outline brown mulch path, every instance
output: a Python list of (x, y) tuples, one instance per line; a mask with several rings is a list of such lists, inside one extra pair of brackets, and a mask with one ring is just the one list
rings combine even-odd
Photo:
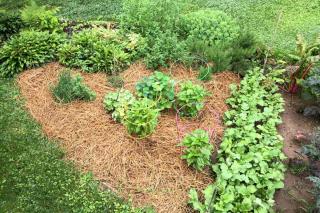
[[(221, 118), (227, 107), (225, 100), (229, 95), (229, 83), (239, 83), (239, 77), (233, 73), (225, 72), (214, 75), (212, 80), (204, 84), (205, 88), (212, 94), (207, 99), (205, 108), (197, 119), (191, 120), (178, 118), (173, 110), (161, 114), (156, 132), (146, 139), (138, 140), (128, 135), (124, 126), (113, 121), (110, 115), (104, 110), (102, 102), (106, 93), (117, 90), (107, 84), (106, 74), (99, 73), (93, 74), (81, 73), (87, 85), (97, 93), (97, 99), (92, 102), (73, 102), (69, 104), (60, 104), (55, 102), (49, 89), (57, 82), (58, 74), (64, 68), (57, 63), (51, 63), (43, 67), (25, 71), (19, 77), (17, 81), (26, 100), (26, 107), (34, 118), (41, 124), (44, 132), (49, 138), (58, 139), (66, 153), (66, 157), (74, 162), (84, 171), (92, 171), (96, 179), (125, 198), (130, 198), (136, 206), (153, 205), (158, 212), (188, 212), (187, 206), (188, 192), (191, 186), (201, 190), (214, 180), (210, 177), (209, 169), (203, 172), (198, 172), (187, 166), (186, 162), (180, 159), (183, 149), (177, 146), (181, 137), (187, 132), (197, 128), (203, 128), (211, 131), (218, 142), (224, 132)], [(124, 87), (134, 92), (135, 83), (141, 78), (151, 74), (142, 63), (136, 63), (121, 74), (125, 83)], [(194, 71), (178, 66), (174, 66), (163, 71), (172, 74), (173, 78), (179, 81), (183, 79), (190, 79), (198, 82)]]

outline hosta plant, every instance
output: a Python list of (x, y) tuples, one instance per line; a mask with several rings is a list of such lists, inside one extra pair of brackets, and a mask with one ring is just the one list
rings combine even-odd
[(21, 33), (11, 38), (0, 50), (0, 75), (7, 77), (11, 77), (18, 73), (22, 72), (25, 69), (36, 67), (48, 62), (53, 61), (57, 57), (57, 53), (60, 46), (64, 41), (64, 37), (59, 34), (46, 32), (26, 31), (22, 31)]
[(197, 129), (191, 133), (187, 134), (182, 141), (180, 145), (185, 147), (184, 153), (181, 158), (186, 160), (189, 166), (191, 166), (198, 170), (203, 170), (204, 167), (210, 164), (210, 157), (213, 150), (213, 146), (214, 145), (210, 144), (210, 139), (209, 135), (207, 131), (201, 129)]
[(58, 84), (53, 87), (52, 92), (56, 101), (64, 103), (67, 103), (76, 100), (93, 101), (96, 97), (96, 95), (94, 91), (93, 91), (88, 87), (84, 84), (83, 79), (79, 74), (74, 77), (71, 75), (70, 70), (64, 70), (59, 76)]
[(124, 123), (127, 129), (130, 134), (135, 135), (139, 137), (145, 137), (151, 134), (155, 129), (157, 125), (158, 121), (159, 111), (156, 107), (156, 103), (153, 101), (149, 99), (145, 98), (138, 100), (136, 100), (128, 110), (127, 113), (126, 118), (124, 121)]
[(122, 43), (118, 41), (115, 37), (116, 35), (112, 32), (104, 30), (104, 31), (96, 29), (92, 30), (85, 30), (78, 33), (73, 36), (69, 43), (67, 43), (60, 49), (59, 54), (59, 62), (69, 67), (81, 68), (83, 70), (87, 72), (95, 72), (102, 71), (111, 74), (116, 73), (120, 71), (130, 63), (130, 55), (126, 53)]
[(174, 100), (174, 81), (167, 75), (161, 72), (157, 71), (154, 74), (148, 77), (143, 78), (142, 80), (138, 82), (136, 86), (137, 94), (140, 97), (144, 97), (153, 100), (157, 103), (157, 107), (161, 110), (171, 108)]
[(127, 110), (131, 107), (135, 100), (135, 98), (130, 91), (121, 89), (116, 92), (112, 92), (107, 94), (104, 99), (104, 105), (105, 109), (109, 112), (112, 112), (112, 118), (117, 121), (122, 123), (126, 116)]
[(193, 84), (191, 81), (187, 81), (180, 84), (180, 89), (176, 97), (177, 104), (177, 108), (179, 112), (182, 116), (190, 117), (194, 117), (197, 116), (198, 112), (204, 107), (204, 102), (205, 98), (208, 94), (204, 88), (200, 85)]

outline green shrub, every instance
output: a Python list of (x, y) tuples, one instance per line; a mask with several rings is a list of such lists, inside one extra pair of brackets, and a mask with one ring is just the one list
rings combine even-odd
[(128, 53), (126, 53), (121, 43), (117, 42), (117, 36), (114, 32), (110, 31), (92, 30), (84, 30), (79, 33), (74, 35), (71, 40), (62, 47), (59, 53), (59, 61), (63, 64), (69, 67), (73, 67), (80, 68), (87, 72), (92, 72), (103, 71), (112, 74), (117, 72), (121, 70), (125, 67), (130, 63), (130, 57)]
[(180, 145), (186, 147), (185, 152), (184, 150), (184, 155), (182, 155), (182, 159), (183, 159), (187, 160), (188, 166), (191, 166), (198, 170), (203, 170), (204, 166), (210, 165), (210, 157), (213, 150), (213, 146), (214, 145), (210, 144), (210, 140), (209, 135), (207, 131), (201, 129), (197, 129), (191, 133), (187, 134)]
[(177, 95), (177, 105), (179, 112), (182, 116), (193, 117), (197, 116), (198, 112), (204, 107), (204, 100), (207, 95), (208, 95), (206, 91), (202, 86), (193, 84), (190, 80), (180, 84), (180, 90)]
[(27, 31), (22, 31), (20, 34), (14, 37), (5, 44), (0, 50), (0, 75), (7, 77), (11, 77), (18, 73), (19, 73), (26, 69), (38, 66), (51, 61), (56, 58), (57, 52), (60, 46), (64, 41), (64, 36), (54, 33), (45, 32)]
[(13, 14), (6, 13), (4, 12), (0, 12), (0, 44), (7, 40), (12, 36), (15, 34), (19, 33), (20, 31), (23, 27), (24, 26), (22, 21), (19, 15), (15, 13)]
[(177, 35), (167, 31), (168, 32), (156, 34), (158, 35), (157, 36), (148, 38), (149, 42), (149, 43), (147, 51), (145, 58), (145, 62), (148, 68), (152, 68), (155, 69), (160, 67), (161, 66), (168, 67), (170, 62), (174, 63), (179, 62), (183, 62), (187, 56), (188, 54), (185, 42), (181, 41), (178, 40)]
[(138, 82), (136, 86), (137, 94), (140, 97), (144, 97), (152, 100), (156, 102), (157, 104), (157, 108), (161, 110), (171, 108), (174, 100), (174, 81), (168, 76), (161, 72), (156, 71), (154, 74), (148, 77), (143, 78), (142, 80)]
[(96, 94), (89, 88), (83, 83), (83, 78), (79, 75), (78, 75), (74, 77), (71, 76), (70, 70), (65, 70), (60, 74), (58, 83), (52, 90), (54, 97), (58, 102), (67, 103), (68, 103), (75, 100), (80, 100), (91, 101), (95, 99), (96, 98)]
[(136, 135), (140, 137), (145, 137), (151, 134), (155, 129), (157, 125), (159, 113), (159, 111), (156, 107), (156, 103), (154, 101), (145, 98), (135, 101), (132, 106), (128, 109), (126, 118), (124, 122), (125, 125), (129, 133), (132, 134)]
[(182, 16), (180, 23), (180, 34), (184, 37), (189, 40), (201, 41), (206, 42), (209, 46), (220, 43), (225, 43), (232, 42), (238, 36), (239, 28), (232, 18), (227, 15), (224, 12), (210, 9), (203, 9), (205, 10), (200, 10), (186, 14), (186, 15)]
[(114, 120), (119, 122), (123, 122), (126, 116), (128, 110), (132, 105), (135, 101), (135, 98), (130, 91), (121, 89), (116, 92), (109, 93), (105, 96), (104, 101), (104, 105), (105, 109), (109, 112), (112, 112), (112, 117)]
[(301, 80), (300, 82), (302, 86), (303, 89), (302, 94), (303, 98), (308, 99), (313, 99), (317, 101), (320, 101), (320, 65), (318, 66), (313, 67), (308, 76), (305, 80)]
[(320, 160), (320, 127), (316, 128), (312, 135), (310, 144), (307, 144), (302, 147), (302, 152), (306, 155), (312, 160), (315, 161)]
[(47, 30), (51, 32), (60, 31), (62, 31), (62, 27), (56, 14), (58, 12), (58, 8), (55, 8), (49, 9), (44, 6), (39, 6), (33, 1), (31, 1), (29, 5), (25, 6), (25, 8), (21, 10), (21, 18), (25, 25), (30, 28), (36, 30), (40, 30), (44, 31)]
[(182, 4), (180, 0), (165, 0), (167, 1), (159, 0), (142, 0), (138, 1), (134, 0), (124, 0), (123, 3), (123, 9), (121, 17), (120, 25), (122, 29), (142, 34), (144, 36), (149, 36), (147, 35), (156, 36), (159, 32), (169, 31), (174, 32), (176, 24), (178, 19)]

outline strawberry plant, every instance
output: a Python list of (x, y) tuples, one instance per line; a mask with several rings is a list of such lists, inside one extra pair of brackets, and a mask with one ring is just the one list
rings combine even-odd
[(185, 152), (184, 150), (184, 155), (182, 155), (182, 159), (188, 160), (187, 161), (188, 165), (193, 167), (198, 170), (203, 170), (204, 167), (210, 164), (210, 158), (213, 148), (212, 144), (210, 144), (209, 135), (207, 131), (200, 129), (198, 129), (185, 136), (180, 146), (182, 146), (186, 147)]
[(135, 100), (135, 98), (130, 91), (121, 89), (116, 92), (109, 93), (105, 96), (104, 101), (104, 105), (105, 109), (109, 112), (112, 112), (112, 117), (114, 120), (122, 123), (126, 115), (127, 111), (131, 106)]
[(157, 104), (157, 108), (161, 110), (171, 108), (174, 98), (174, 82), (170, 77), (165, 74), (161, 72), (156, 71), (154, 74), (148, 77), (143, 78), (142, 80), (138, 82), (136, 86), (137, 94), (138, 96), (147, 98), (152, 100), (156, 102)]
[(180, 84), (180, 90), (177, 95), (177, 105), (179, 113), (183, 116), (190, 117), (195, 117), (198, 113), (204, 106), (204, 100), (205, 98), (208, 94), (204, 88), (200, 85), (194, 85), (191, 81), (187, 81)]
[(260, 69), (255, 69), (248, 72), (238, 88), (235, 84), (231, 87), (232, 95), (227, 101), (231, 109), (225, 113), (225, 124), (227, 128), (225, 131), (218, 155), (218, 163), (212, 167), (216, 175), (216, 181), (209, 189), (212, 194), (210, 203), (197, 203), (197, 198), (194, 191), (191, 191), (193, 207), (198, 210), (201, 209), (211, 209), (207, 212), (270, 212), (274, 203), (273, 197), (276, 190), (283, 187), (284, 171), (284, 166), (282, 161), (285, 157), (282, 151), (283, 144), (282, 139), (278, 134), (276, 126), (281, 122), (280, 114), (283, 110), (283, 100), (275, 83), (283, 81), (276, 76), (283, 74), (281, 70), (275, 70), (265, 76)]
[(157, 125), (158, 121), (159, 111), (156, 107), (156, 103), (153, 101), (149, 99), (145, 98), (138, 100), (136, 100), (128, 110), (126, 114), (126, 118), (124, 121), (124, 123), (129, 133), (141, 137), (145, 137), (151, 134), (155, 129)]
[(72, 77), (70, 72), (69, 70), (65, 70), (60, 74), (58, 83), (52, 90), (54, 97), (58, 102), (66, 103), (70, 102), (74, 100), (80, 100), (91, 101), (95, 99), (96, 98), (96, 94), (89, 88), (83, 83), (83, 78), (79, 75)]

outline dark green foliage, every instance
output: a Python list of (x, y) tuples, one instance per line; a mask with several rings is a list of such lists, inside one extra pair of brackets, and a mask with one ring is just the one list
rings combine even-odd
[(86, 86), (83, 82), (83, 78), (78, 74), (77, 76), (73, 77), (71, 75), (70, 70), (65, 70), (60, 74), (59, 79), (57, 85), (53, 87), (52, 92), (55, 98), (58, 102), (67, 103), (76, 100), (92, 101), (96, 98), (96, 94)]
[(7, 40), (12, 36), (15, 34), (19, 33), (20, 31), (23, 27), (24, 26), (22, 21), (20, 17), (17, 13), (11, 14), (3, 12), (0, 11), (0, 44)]
[(320, 210), (320, 178), (318, 177), (312, 176), (307, 178), (309, 179), (309, 180), (313, 182), (314, 187), (313, 189), (313, 193), (315, 197), (315, 206), (313, 210), (315, 211), (313, 212), (319, 212)]
[(202, 81), (207, 81), (211, 80), (211, 76), (213, 72), (212, 67), (208, 66), (207, 67), (201, 66), (199, 69), (198, 79)]
[(39, 6), (32, 0), (27, 6), (26, 5), (22, 11), (21, 9), (21, 18), (25, 25), (30, 28), (36, 30), (40, 30), (44, 31), (47, 30), (51, 32), (60, 31), (62, 30), (62, 27), (56, 14), (59, 10), (57, 8), (53, 8), (49, 9), (44, 6)]
[(210, 160), (211, 154), (213, 150), (213, 146), (214, 145), (210, 144), (210, 140), (209, 135), (207, 131), (200, 129), (198, 129), (193, 131), (193, 132), (186, 135), (180, 145), (186, 147), (184, 151), (184, 153), (181, 158), (187, 160), (188, 165), (193, 167), (198, 170), (202, 171), (204, 167), (210, 164)]
[(109, 84), (113, 87), (118, 88), (119, 88), (123, 87), (124, 83), (124, 81), (122, 77), (118, 75), (112, 75), (114, 76), (109, 76), (108, 79)]
[(232, 42), (232, 50), (230, 51), (231, 59), (232, 57), (231, 64), (231, 70), (235, 72), (240, 73), (243, 77), (246, 73), (246, 71), (252, 69), (254, 65), (254, 61), (258, 46), (257, 42), (253, 34), (247, 32), (245, 33), (241, 33), (239, 37)]
[(101, 191), (97, 182), (93, 180), (92, 175), (80, 173), (74, 169), (73, 165), (65, 161), (64, 155), (62, 151), (55, 142), (49, 141), (41, 132), (41, 128), (24, 109), (24, 104), (19, 97), (19, 93), (12, 80), (0, 79), (0, 164), (0, 212), (99, 212), (133, 212), (129, 205), (117, 197), (114, 193), (109, 190)]
[(138, 96), (147, 98), (152, 100), (156, 102), (157, 104), (157, 108), (161, 110), (171, 108), (174, 100), (174, 81), (168, 76), (161, 72), (156, 71), (154, 74), (148, 77), (143, 78), (142, 80), (138, 82), (136, 86), (137, 94)]
[[(131, 57), (129, 53), (133, 51), (126, 50), (126, 45), (131, 42), (123, 42), (122, 39), (123, 39), (118, 33), (113, 31), (99, 28), (101, 29), (84, 30), (73, 36), (69, 43), (65, 44), (61, 49), (59, 53), (59, 61), (63, 64), (69, 67), (73, 67), (80, 68), (87, 72), (94, 72), (103, 71), (109, 74), (113, 74), (118, 72), (127, 66), (130, 62)], [(132, 47), (136, 49), (136, 46)]]
[(181, 32), (179, 33), (188, 40), (192, 40), (206, 42), (207, 45), (210, 46), (221, 43), (228, 43), (233, 41), (238, 35), (239, 29), (237, 25), (233, 19), (226, 14), (224, 12), (210, 9), (206, 9), (204, 10), (200, 10), (183, 15), (181, 20), (179, 24)]
[(188, 117), (193, 117), (197, 116), (198, 112), (204, 107), (204, 100), (207, 95), (208, 95), (205, 89), (200, 85), (193, 84), (191, 81), (187, 81), (180, 84), (180, 89), (178, 93), (176, 98), (177, 104), (177, 108), (180, 114), (180, 115)]
[(64, 41), (64, 37), (59, 34), (46, 32), (26, 31), (22, 31), (20, 34), (14, 37), (5, 44), (0, 50), (0, 75), (6, 77), (11, 77), (18, 73), (19, 73), (26, 69), (38, 66), (51, 61), (55, 59), (57, 54), (58, 49)]
[(154, 37), (149, 37), (149, 43), (147, 52), (145, 58), (145, 62), (148, 68), (158, 69), (161, 66), (168, 67), (170, 62), (173, 63), (182, 62), (186, 60), (188, 53), (186, 49), (186, 45), (184, 41), (179, 41), (176, 34), (166, 31), (168, 32), (156, 34), (158, 35)]
[(313, 68), (306, 79), (301, 81), (302, 89), (303, 87), (302, 95), (304, 98), (309, 99), (313, 99), (317, 101), (320, 101), (320, 65), (318, 65)]
[(302, 152), (305, 154), (314, 161), (320, 160), (320, 128), (316, 128), (312, 136), (310, 144), (304, 145), (302, 148)]
[(158, 122), (159, 111), (156, 107), (156, 103), (150, 99), (144, 98), (145, 99), (136, 100), (129, 109), (126, 114), (127, 114), (124, 123), (129, 133), (141, 137), (146, 137), (154, 132)]
[(112, 92), (107, 94), (104, 99), (104, 105), (105, 109), (109, 112), (112, 112), (112, 117), (115, 121), (122, 122), (126, 119), (127, 112), (130, 107), (132, 106), (136, 99), (135, 98), (130, 91), (121, 89), (116, 92)]

